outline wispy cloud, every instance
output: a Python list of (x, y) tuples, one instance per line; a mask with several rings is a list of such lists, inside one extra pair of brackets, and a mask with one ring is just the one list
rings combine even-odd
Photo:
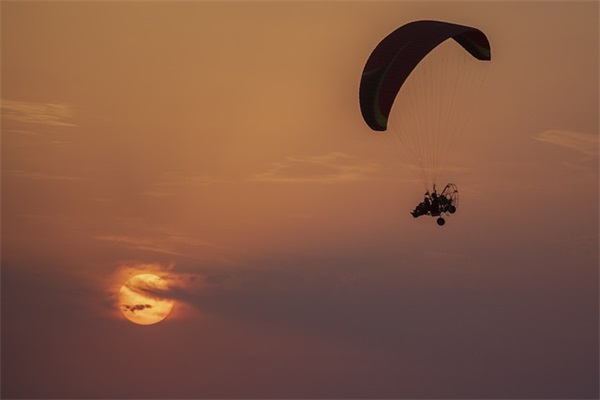
[(16, 129), (7, 129), (2, 131), (4, 132), (2, 133), (9, 133), (19, 135), (30, 136), (34, 136), (39, 134), (38, 132), (30, 130)]
[(139, 250), (162, 254), (182, 256), (188, 256), (187, 251), (180, 250), (183, 246), (189, 250), (195, 248), (203, 248), (222, 249), (223, 247), (216, 244), (195, 238), (178, 235), (169, 235), (162, 237), (149, 237), (122, 235), (101, 235), (93, 237), (97, 240), (114, 243), (130, 249)]
[(80, 178), (71, 176), (59, 175), (55, 175), (39, 172), (19, 170), (6, 170), (2, 172), (5, 176), (9, 177), (34, 180), (41, 180), (64, 181), (73, 181), (80, 180)]
[[(118, 309), (120, 305), (118, 300), (120, 291), (124, 286), (131, 291), (159, 300), (175, 300), (187, 303), (195, 304), (208, 285), (204, 282), (205, 278), (203, 274), (192, 272), (184, 272), (176, 271), (174, 261), (166, 265), (154, 262), (130, 261), (119, 266), (112, 277), (105, 277), (110, 299), (104, 304), (112, 310)], [(158, 276), (167, 282), (166, 286), (158, 286), (150, 282), (130, 279), (139, 274), (152, 274)], [(125, 309), (133, 312), (152, 307), (149, 304), (143, 304), (128, 305)]]
[(302, 183), (335, 184), (377, 179), (376, 174), (382, 168), (381, 164), (375, 163), (358, 163), (355, 157), (339, 152), (332, 152), (324, 155), (306, 156), (294, 156), (288, 157), (282, 162), (277, 162), (273, 163), (268, 171), (252, 175), (248, 180), (254, 181), (278, 183)]
[(140, 237), (121, 235), (100, 235), (93, 238), (102, 241), (113, 242), (127, 248), (131, 249), (140, 250), (170, 255), (183, 255), (183, 254), (174, 250), (169, 246), (164, 244), (163, 241), (154, 238)]
[(69, 121), (73, 118), (73, 112), (72, 107), (66, 104), (58, 103), (44, 103), (1, 99), (1, 106), (2, 118), (27, 123), (42, 124), (46, 125), (66, 127), (73, 127), (77, 125)]
[(584, 133), (564, 130), (549, 130), (540, 133), (533, 137), (534, 139), (539, 141), (556, 145), (576, 151), (588, 156), (598, 156), (599, 152), (599, 135), (597, 134)]
[(142, 192), (143, 195), (155, 197), (167, 197), (175, 194), (175, 189), (179, 187), (193, 188), (204, 187), (216, 183), (222, 182), (222, 180), (207, 175), (199, 174), (184, 174), (171, 172), (169, 173), (164, 173), (159, 177), (159, 181), (151, 184), (148, 190)]

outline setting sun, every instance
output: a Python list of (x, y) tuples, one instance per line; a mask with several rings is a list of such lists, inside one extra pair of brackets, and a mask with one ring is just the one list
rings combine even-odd
[(161, 293), (168, 289), (168, 285), (166, 281), (158, 276), (153, 274), (140, 274), (131, 278), (121, 287), (119, 297), (120, 298), (119, 305), (122, 312), (131, 322), (142, 325), (149, 325), (157, 323), (165, 319), (169, 314), (173, 307), (174, 301), (161, 297)]

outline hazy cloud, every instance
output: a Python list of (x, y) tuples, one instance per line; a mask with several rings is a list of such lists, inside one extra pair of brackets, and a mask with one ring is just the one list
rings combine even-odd
[(358, 163), (355, 157), (339, 152), (332, 152), (324, 155), (306, 156), (294, 156), (288, 157), (282, 162), (277, 162), (273, 163), (268, 171), (255, 174), (248, 179), (254, 181), (281, 183), (307, 183), (330, 184), (343, 183), (376, 179), (375, 174), (381, 170), (381, 165), (377, 163)]
[(543, 142), (552, 144), (571, 149), (589, 156), (598, 156), (599, 150), (599, 135), (593, 134), (561, 130), (550, 130), (539, 133), (533, 139)]
[(2, 99), (1, 103), (2, 117), (11, 120), (27, 123), (43, 124), (54, 126), (73, 127), (77, 125), (69, 121), (73, 118), (73, 111), (70, 105), (59, 103), (45, 103), (21, 101), (9, 100)]

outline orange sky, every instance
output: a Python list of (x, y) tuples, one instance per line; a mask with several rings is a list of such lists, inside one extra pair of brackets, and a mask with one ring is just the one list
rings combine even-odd
[[(1, 2), (2, 195), (2, 397), (111, 398), (423, 397), (580, 398), (598, 396), (598, 4), (594, 2), (262, 2)], [(413, 179), (404, 160), (363, 122), (358, 103), (358, 87), (363, 66), (376, 43), (398, 26), (417, 19), (437, 19), (478, 27), (491, 39), (492, 59), (473, 119), (455, 147), (441, 180), (457, 182), (461, 194), (460, 209), (441, 229), (429, 218), (413, 219), (408, 212), (422, 199), (423, 187)], [(175, 311), (166, 321), (147, 327), (134, 326), (119, 313), (115, 296), (121, 284), (135, 272), (155, 272), (171, 280)]]

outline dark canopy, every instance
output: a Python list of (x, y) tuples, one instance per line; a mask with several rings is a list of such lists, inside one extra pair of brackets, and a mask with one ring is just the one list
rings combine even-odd
[(378, 131), (386, 131), (389, 114), (397, 94), (408, 76), (422, 59), (432, 50), (447, 39), (452, 38), (474, 57), (480, 60), (491, 60), (491, 52), (488, 40), (484, 33), (475, 28), (438, 21), (414, 21), (399, 28), (383, 39), (372, 52), (366, 64), (362, 74), (360, 86), (360, 105), (363, 118), (372, 129)]

